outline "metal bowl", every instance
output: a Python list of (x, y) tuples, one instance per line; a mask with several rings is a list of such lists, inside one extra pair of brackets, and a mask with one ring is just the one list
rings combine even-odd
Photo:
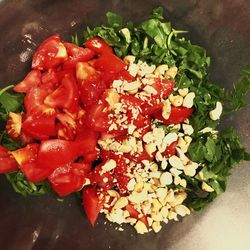
[[(178, 223), (171, 223), (163, 228), (159, 234), (150, 233), (142, 236), (136, 234), (133, 228), (128, 227), (122, 232), (115, 230), (115, 226), (108, 223), (101, 217), (94, 229), (89, 223), (78, 199), (73, 194), (60, 203), (53, 194), (41, 197), (22, 197), (14, 193), (4, 176), (0, 176), (0, 249), (7, 250), (51, 250), (72, 249), (77, 250), (100, 249), (161, 250), (199, 250), (248, 250), (250, 245), (250, 215), (249, 211), (250, 197), (250, 173), (247, 167), (247, 163), (242, 163), (239, 167), (234, 169), (233, 174), (229, 179), (227, 192), (201, 212), (195, 213)], [(125, 20), (132, 20), (137, 23), (148, 17), (153, 7), (160, 5), (164, 6), (167, 19), (171, 21), (176, 28), (190, 30), (189, 36), (193, 42), (205, 47), (212, 60), (210, 71), (210, 78), (221, 86), (229, 88), (238, 77), (240, 69), (250, 62), (250, 2), (246, 0), (235, 1), (223, 0), (192, 0), (180, 1), (170, 0), (166, 1), (140, 0), (108, 0), (104, 1), (98, 0), (87, 1), (83, 0), (7, 0), (0, 0), (0, 25), (1, 35), (0, 46), (1, 50), (0, 59), (0, 81), (2, 86), (15, 83), (22, 79), (29, 70), (32, 54), (40, 43), (48, 36), (59, 32), (65, 40), (70, 40), (70, 36), (77, 32), (81, 32), (85, 26), (94, 26), (105, 22), (105, 13), (110, 10), (114, 11), (122, 15)], [(246, 148), (250, 151), (250, 108), (224, 118), (223, 124), (235, 126), (239, 133)]]

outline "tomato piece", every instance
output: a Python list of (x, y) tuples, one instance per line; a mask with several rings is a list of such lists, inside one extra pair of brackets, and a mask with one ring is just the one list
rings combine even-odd
[(144, 149), (140, 154), (136, 153), (137, 154), (129, 155), (131, 154), (126, 155), (128, 159), (129, 158), (131, 160), (137, 162), (135, 163), (140, 163), (144, 160), (152, 161), (153, 160), (153, 156), (150, 156)]
[(47, 87), (48, 89), (53, 90), (56, 88), (59, 82), (57, 75), (54, 69), (48, 69), (47, 71), (42, 74), (42, 78), (41, 79), (43, 87)]
[(90, 49), (99, 54), (110, 53), (112, 53), (112, 47), (111, 47), (102, 39), (98, 37), (94, 37), (88, 40), (84, 43), (84, 46)]
[(12, 155), (8, 150), (8, 149), (0, 145), (0, 174), (5, 173), (13, 172), (14, 171), (18, 169), (18, 164), (15, 159), (14, 159)]
[(160, 99), (156, 97), (153, 96), (149, 98), (147, 102), (146, 100), (141, 106), (142, 114), (145, 115), (150, 115), (157, 111), (162, 109), (163, 105), (163, 102), (160, 102)]
[(173, 81), (166, 79), (157, 78), (153, 80), (156, 81), (151, 85), (157, 92), (157, 96), (160, 96), (165, 99), (166, 98), (170, 95), (175, 85), (175, 81), (174, 83)]
[(53, 108), (66, 108), (71, 111), (73, 112), (77, 110), (78, 106), (79, 98), (78, 90), (76, 82), (73, 76), (69, 74), (66, 74), (62, 80), (62, 82), (60, 86), (53, 92), (45, 98), (44, 103), (49, 106)]
[(54, 169), (62, 165), (63, 165), (74, 162), (74, 160), (78, 157), (79, 153), (79, 150), (76, 143), (71, 141), (67, 141), (58, 139), (50, 139), (52, 140), (48, 140), (42, 141), (38, 154), (38, 158), (37, 160), (39, 165), (43, 165), (44, 167)]
[(174, 86), (175, 86), (175, 82), (172, 81), (167, 79), (161, 79), (162, 87), (162, 97), (165, 99), (170, 95), (173, 90)]
[(31, 160), (31, 161), (23, 163), (20, 167), (21, 170), (27, 179), (31, 182), (39, 182), (46, 179), (51, 173), (54, 170), (52, 170), (48, 168), (42, 167), (44, 166), (39, 166), (35, 160)]
[(27, 115), (31, 114), (32, 113), (36, 110), (44, 110), (48, 108), (50, 108), (44, 104), (44, 100), (46, 97), (50, 92), (50, 90), (46, 88), (38, 87), (33, 87), (26, 95), (24, 99), (24, 104)]
[(150, 131), (151, 127), (151, 120), (149, 116), (148, 115), (142, 116), (144, 115), (140, 114), (136, 117), (138, 118), (134, 120), (133, 123), (136, 127), (137, 129), (140, 133), (141, 137), (143, 137), (143, 135)]
[(23, 80), (14, 87), (14, 91), (21, 93), (26, 93), (33, 87), (35, 87), (41, 84), (41, 72), (38, 70), (31, 70)]
[(127, 70), (123, 70), (121, 71), (116, 74), (116, 78), (113, 80), (117, 79), (122, 80), (126, 80), (128, 82), (132, 82), (136, 80), (136, 77), (132, 76)]
[(97, 159), (98, 156), (97, 143), (99, 137), (99, 133), (94, 131), (88, 127), (84, 125), (78, 127), (77, 133), (75, 141), (77, 142), (78, 146), (78, 148), (81, 154), (86, 162), (91, 162)]
[(69, 141), (73, 141), (75, 138), (75, 130), (74, 130), (71, 128), (60, 123), (56, 124), (56, 134), (58, 139), (66, 140)]
[(76, 65), (76, 79), (79, 81), (92, 80), (96, 79), (96, 75), (98, 75), (98, 73), (94, 67), (88, 63), (86, 62), (78, 62)]
[(9, 136), (13, 139), (17, 139), (21, 135), (22, 119), (22, 115), (20, 113), (16, 113), (10, 112), (9, 113), (6, 125), (6, 130)]
[(152, 114), (153, 117), (161, 121), (166, 125), (173, 124), (177, 124), (181, 123), (186, 119), (193, 113), (193, 109), (192, 108), (180, 107), (176, 107), (172, 106), (170, 115), (168, 119), (164, 119), (162, 116), (162, 110), (160, 110)]
[(37, 153), (39, 148), (39, 144), (35, 143), (31, 143), (33, 144), (28, 144), (26, 147), (18, 149), (14, 151), (11, 151), (11, 153), (12, 155), (20, 166), (24, 164), (25, 163), (35, 160), (36, 160), (37, 156)]
[(63, 67), (64, 69), (73, 68), (75, 67), (77, 62), (86, 62), (93, 58), (95, 56), (95, 52), (92, 50), (88, 48), (83, 48), (78, 46), (71, 43), (66, 43), (65, 41), (64, 46), (65, 46), (68, 53), (68, 58), (66, 62), (65, 60)]
[(39, 111), (32, 114), (28, 116), (27, 117), (24, 121), (22, 125), (22, 131), (27, 135), (34, 139), (40, 140), (47, 139), (51, 136), (55, 135), (55, 121), (56, 115), (54, 109), (49, 109), (45, 112), (41, 112)]
[(108, 107), (104, 104), (101, 102), (97, 104), (93, 104), (92, 107), (91, 105), (87, 111), (85, 120), (85, 124), (94, 130), (98, 132), (107, 131), (109, 127), (109, 116), (108, 116), (110, 112), (108, 111)]
[(126, 209), (129, 213), (131, 218), (132, 217), (138, 220), (139, 220), (145, 224), (147, 228), (149, 226), (148, 224), (146, 215), (142, 216), (144, 217), (139, 218), (139, 213), (134, 207), (132, 204), (128, 204), (126, 207)]
[(103, 190), (108, 190), (114, 187), (114, 179), (113, 175), (110, 171), (104, 172), (102, 168), (102, 166), (105, 164), (103, 163), (102, 163), (97, 166), (96, 166), (94, 170), (90, 172), (88, 176), (91, 184), (97, 184), (99, 187), (105, 189)]
[(165, 156), (167, 158), (171, 157), (171, 156), (176, 154), (176, 149), (178, 142), (179, 141), (176, 141), (172, 143), (168, 146), (167, 146), (166, 150), (162, 153), (162, 156)]
[(104, 201), (99, 199), (98, 192), (98, 191), (95, 187), (89, 186), (84, 188), (82, 193), (83, 207), (92, 226), (94, 226), (94, 225), (103, 206)]
[(33, 69), (44, 70), (55, 67), (66, 61), (68, 57), (66, 48), (65, 47), (61, 41), (59, 35), (57, 34), (46, 39), (38, 48), (33, 57), (32, 63), (32, 67)]
[(94, 65), (97, 70), (103, 71), (107, 73), (115, 74), (122, 71), (126, 68), (126, 64), (118, 57), (114, 54), (110, 53), (105, 53), (101, 55), (100, 56), (97, 60), (96, 60)]
[(87, 182), (87, 177), (86, 179), (87, 174), (85, 168), (86, 170), (86, 163), (71, 163), (73, 164), (68, 164), (64, 166), (61, 166), (55, 169), (52, 174), (48, 177), (48, 179), (53, 188), (55, 192), (59, 194), (59, 196), (66, 196), (81, 189)]
[(67, 69), (61, 70), (61, 69), (58, 71), (56, 71), (56, 75), (58, 79), (59, 82), (63, 81), (62, 80), (65, 76), (66, 75), (70, 75), (74, 77), (76, 76), (76, 73), (74, 68), (69, 68), (71, 69)]
[(97, 77), (95, 80), (90, 80), (82, 81), (80, 85), (80, 94), (81, 100), (86, 108), (93, 104), (98, 102), (98, 101), (105, 90), (106, 89), (106, 85), (101, 79)]

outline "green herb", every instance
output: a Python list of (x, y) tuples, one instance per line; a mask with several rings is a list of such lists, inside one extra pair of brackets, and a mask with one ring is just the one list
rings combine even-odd
[(247, 106), (247, 101), (246, 103), (245, 97), (249, 94), (250, 90), (250, 65), (249, 63), (241, 72), (241, 77), (238, 81), (233, 87), (232, 90), (227, 92), (226, 95), (226, 111), (229, 112), (238, 110), (243, 107)]
[(50, 190), (50, 186), (48, 182), (46, 181), (35, 183), (29, 182), (25, 177), (20, 171), (19, 171), (7, 174), (6, 175), (6, 176), (8, 180), (11, 184), (14, 190), (18, 193), (24, 196), (32, 195), (34, 196), (38, 196), (43, 195), (49, 192)]
[[(230, 171), (234, 165), (238, 163), (242, 160), (250, 160), (250, 154), (247, 153), (243, 147), (238, 136), (233, 128), (229, 128), (222, 131), (217, 135), (214, 135), (210, 133), (205, 133), (194, 138), (188, 150), (189, 155), (192, 161), (198, 162), (202, 165), (198, 171), (202, 172), (203, 179), (201, 179), (198, 174), (195, 178), (191, 178), (183, 176), (187, 180), (188, 186), (187, 190), (188, 194), (188, 198), (186, 202), (189, 206), (196, 210), (198, 210), (202, 208), (220, 194), (226, 190), (227, 178), (230, 174)], [(203, 197), (204, 193), (201, 189), (201, 185), (203, 181), (212, 187), (215, 191)]]

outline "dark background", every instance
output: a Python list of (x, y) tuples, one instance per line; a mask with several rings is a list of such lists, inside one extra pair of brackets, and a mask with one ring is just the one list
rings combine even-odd
[[(210, 78), (220, 85), (229, 88), (239, 76), (239, 70), (250, 62), (250, 0), (226, 0), (172, 0), (166, 1), (132, 0), (81, 0), (1, 0), (0, 5), (0, 81), (1, 85), (14, 84), (21, 80), (29, 70), (32, 53), (41, 42), (50, 35), (60, 33), (65, 40), (70, 40), (70, 36), (83, 30), (87, 25), (94, 26), (106, 22), (105, 13), (110, 10), (115, 11), (123, 16), (126, 21), (131, 20), (137, 23), (147, 18), (152, 8), (161, 4), (165, 7), (165, 15), (175, 28), (190, 30), (188, 36), (193, 42), (205, 47), (211, 57)], [(38, 250), (85, 249), (97, 250), (101, 249), (160, 250), (166, 249), (173, 250), (248, 250), (250, 245), (250, 183), (249, 163), (242, 163), (233, 173), (229, 180), (227, 192), (204, 210), (187, 217), (182, 222), (166, 225), (159, 234), (150, 233), (144, 236), (136, 235), (133, 228), (128, 227), (122, 232), (116, 231), (114, 225), (104, 224), (104, 219), (100, 218), (95, 228), (90, 226), (79, 201), (74, 195), (60, 202), (52, 195), (41, 197), (22, 197), (14, 193), (3, 176), (0, 177), (0, 250)], [(250, 108), (243, 110), (224, 119), (222, 125), (232, 125), (236, 127), (242, 139), (244, 145), (250, 152)]]

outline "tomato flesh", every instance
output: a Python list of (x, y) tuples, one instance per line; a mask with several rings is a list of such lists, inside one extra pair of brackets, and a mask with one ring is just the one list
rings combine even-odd
[(12, 172), (18, 169), (18, 165), (17, 161), (16, 161), (8, 150), (8, 149), (0, 145), (0, 172), (1, 174), (6, 173)]
[(100, 201), (97, 192), (98, 191), (95, 187), (89, 186), (84, 188), (82, 193), (83, 207), (91, 224), (92, 224), (93, 227), (103, 206), (103, 201)]
[(26, 93), (33, 87), (35, 87), (41, 84), (41, 72), (38, 70), (31, 70), (24, 79), (14, 87), (14, 91), (21, 93)]

